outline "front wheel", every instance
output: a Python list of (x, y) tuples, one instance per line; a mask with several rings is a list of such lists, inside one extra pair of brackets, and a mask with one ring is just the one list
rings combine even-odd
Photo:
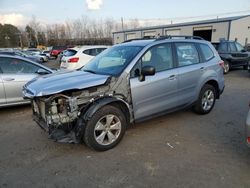
[(125, 117), (123, 113), (120, 109), (113, 106), (108, 105), (101, 108), (99, 109), (86, 124), (86, 126), (84, 134), (84, 141), (86, 145), (98, 151), (105, 151), (110, 149), (116, 146), (121, 140), (124, 135), (126, 128), (126, 121)]
[(198, 114), (208, 114), (213, 108), (215, 103), (216, 97), (216, 92), (215, 88), (211, 85), (205, 84), (207, 85), (204, 85), (200, 92), (199, 97), (199, 98), (193, 108), (194, 111)]

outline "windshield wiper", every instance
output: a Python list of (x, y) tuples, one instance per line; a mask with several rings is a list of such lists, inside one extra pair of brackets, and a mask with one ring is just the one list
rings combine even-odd
[(96, 72), (92, 70), (84, 69), (85, 72), (89, 72), (94, 74), (98, 74)]

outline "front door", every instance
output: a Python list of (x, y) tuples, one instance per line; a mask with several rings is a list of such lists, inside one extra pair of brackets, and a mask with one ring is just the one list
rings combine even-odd
[(1, 77), (3, 85), (5, 91), (6, 101), (8, 103), (14, 103), (25, 102), (23, 98), (22, 91), (23, 86), (29, 81), (37, 76), (36, 72), (40, 67), (36, 65), (17, 58), (5, 57), (1, 57), (0, 60), (0, 67), (2, 72)]
[[(130, 84), (132, 97), (134, 114), (135, 120), (141, 119), (170, 109), (176, 107), (177, 97), (177, 82), (178, 84), (177, 76), (177, 72), (174, 66), (172, 47), (170, 43), (165, 43), (153, 47), (148, 50), (141, 58), (131, 72)], [(146, 76), (145, 81), (140, 81), (138, 78), (142, 67), (149, 65), (155, 67), (156, 73), (154, 76)]]

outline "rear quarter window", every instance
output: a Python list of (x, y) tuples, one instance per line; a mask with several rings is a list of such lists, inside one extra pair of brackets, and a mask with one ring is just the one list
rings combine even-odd
[(73, 56), (78, 52), (75, 50), (67, 50), (64, 55), (64, 56), (68, 57)]
[(205, 61), (207, 61), (211, 60), (214, 56), (214, 54), (212, 50), (208, 45), (204, 44), (200, 44), (200, 48), (203, 55)]

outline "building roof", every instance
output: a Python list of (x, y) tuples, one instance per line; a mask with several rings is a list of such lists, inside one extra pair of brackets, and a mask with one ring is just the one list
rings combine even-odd
[(148, 27), (144, 27), (133, 29), (128, 29), (126, 30), (113, 32), (113, 34), (118, 33), (131, 32), (145, 30), (150, 30), (162, 28), (168, 28), (177, 27), (193, 25), (210, 24), (214, 23), (227, 22), (236, 20), (241, 19), (247, 17), (249, 17), (250, 15), (245, 15), (241, 16), (236, 16), (232, 17), (220, 18), (205, 20), (198, 21), (188, 22), (173, 24), (163, 25)]

